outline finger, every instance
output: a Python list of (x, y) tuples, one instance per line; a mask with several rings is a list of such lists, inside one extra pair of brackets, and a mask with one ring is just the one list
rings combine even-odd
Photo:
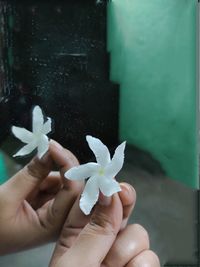
[(39, 188), (40, 192), (43, 192), (55, 194), (60, 190), (63, 185), (63, 184), (60, 173), (56, 171), (52, 171), (44, 181), (40, 184)]
[(131, 215), (135, 205), (136, 201), (136, 192), (135, 190), (130, 184), (126, 183), (120, 183), (120, 186), (122, 190), (118, 193), (123, 206), (123, 219), (121, 227), (121, 230), (123, 230), (126, 226), (128, 222), (130, 215)]
[(106, 257), (103, 263), (103, 266), (109, 267), (113, 266), (118, 267), (122, 267), (126, 265), (130, 260), (143, 251), (149, 249), (149, 239), (147, 231), (141, 226), (137, 224), (133, 224), (128, 226), (122, 231), (118, 234), (117, 238), (109, 252)]
[(110, 249), (120, 229), (123, 214), (121, 202), (117, 193), (111, 198), (103, 197), (95, 208), (93, 213), (89, 222), (80, 233), (78, 237), (72, 247), (68, 249), (65, 238), (62, 234), (60, 239), (55, 250), (51, 265), (52, 266), (58, 261), (59, 257), (63, 254), (61, 260), (66, 267), (67, 262), (72, 264), (68, 266), (100, 266), (100, 264), (103, 260)]
[[(62, 255), (63, 255), (66, 250), (66, 248), (70, 248), (85, 225), (89, 222), (90, 218), (90, 216), (86, 216), (80, 209), (79, 204), (79, 198), (77, 198), (68, 216), (63, 228), (61, 236), (61, 239), (64, 239), (65, 245), (64, 247), (60, 246), (56, 251), (57, 257), (58, 258)], [(122, 226), (126, 224), (129, 217), (134, 206), (136, 198), (136, 194), (134, 189), (128, 184), (122, 183), (124, 184), (120, 184), (122, 191), (121, 191), (119, 196), (123, 206), (123, 219)]]
[[(74, 191), (75, 191), (77, 197), (77, 192), (79, 193), (82, 188), (83, 188), (84, 182), (82, 181), (73, 181), (69, 180), (64, 177), (64, 173), (69, 169), (80, 164), (78, 160), (72, 152), (62, 147), (60, 144), (53, 140), (50, 141), (50, 146), (49, 150), (52, 157), (54, 161), (59, 167), (64, 187), (63, 189), (67, 188), (66, 189), (68, 190), (70, 189)], [(61, 196), (61, 203), (63, 199)], [(60, 198), (58, 195), (58, 199)]]
[(5, 192), (9, 192), (9, 202), (13, 202), (13, 206), (17, 205), (22, 201), (27, 198), (32, 191), (40, 185), (43, 180), (47, 177), (51, 170), (52, 166), (52, 160), (49, 153), (47, 152), (44, 157), (40, 159), (37, 157), (33, 158), (28, 164), (9, 180), (2, 186), (4, 186), (4, 190)]
[(80, 197), (81, 193), (78, 198), (76, 200), (67, 217), (67, 219), (64, 224), (60, 237), (53, 254), (51, 262), (52, 266), (56, 265), (55, 264), (60, 258), (67, 250), (69, 248), (72, 246), (80, 233), (85, 226), (85, 225), (89, 223), (90, 219), (91, 216), (86, 216), (81, 210), (79, 206)]
[[(87, 216), (81, 211), (79, 202), (80, 202), (81, 193), (80, 195), (79, 193), (79, 198), (78, 196), (69, 214), (64, 226), (65, 229), (78, 229), (82, 230), (83, 227), (89, 222), (91, 215)], [(70, 244), (69, 242), (69, 246), (71, 246)], [(76, 235), (75, 237), (77, 237)]]
[(43, 205), (48, 201), (54, 198), (55, 196), (62, 187), (63, 186), (61, 177), (59, 172), (51, 172), (35, 190), (30, 193), (26, 200), (28, 201), (28, 202), (35, 210), (39, 208)]
[[(49, 149), (51, 155), (55, 162), (60, 168), (63, 172), (75, 166), (79, 165), (79, 161), (78, 160), (72, 152), (64, 148), (57, 142), (51, 139)], [(63, 150), (65, 150), (65, 153), (63, 153)]]
[[(127, 221), (135, 204), (136, 198), (136, 194), (134, 189), (128, 184), (122, 183), (120, 184), (122, 191), (118, 193), (123, 207), (123, 220)], [(90, 218), (90, 216), (86, 216), (81, 210), (79, 204), (80, 199), (78, 197), (72, 208), (65, 223), (65, 228), (77, 228), (81, 229), (89, 222)]]
[[(69, 213), (66, 221), (65, 222), (62, 233), (63, 237), (65, 240), (66, 247), (70, 248), (73, 244), (81, 231), (90, 220), (90, 216), (86, 216), (81, 210), (79, 204), (80, 198), (77, 198), (74, 204)], [(134, 206), (136, 198), (136, 194), (134, 189), (128, 184), (122, 183), (124, 184), (120, 184), (122, 190), (119, 195), (123, 208), (123, 220), (121, 225), (121, 229), (123, 229), (127, 223), (129, 217)]]
[(34, 189), (28, 196), (26, 200), (29, 202), (30, 202), (37, 196), (39, 192), (54, 192), (56, 191), (55, 188), (57, 189), (57, 188), (62, 186), (62, 181), (59, 172), (50, 172), (48, 176), (35, 188)]
[(56, 197), (54, 202), (52, 208), (56, 210), (62, 210), (65, 206), (67, 202), (67, 198), (70, 203), (71, 201), (70, 208), (74, 202), (82, 189), (84, 184), (84, 182), (76, 181), (71, 181), (65, 178), (64, 177), (64, 172), (69, 169), (75, 166), (79, 165), (79, 163), (77, 159), (73, 154), (72, 152), (68, 150), (63, 148), (60, 144), (52, 140), (50, 143), (50, 151), (51, 155), (54, 160), (58, 165), (60, 169), (62, 179), (63, 183), (63, 188), (58, 194)]
[(141, 267), (145, 266), (150, 267), (160, 267), (160, 262), (158, 257), (154, 252), (150, 250), (147, 250), (142, 252), (130, 261), (126, 266), (127, 267)]
[[(63, 187), (58, 193), (55, 197), (54, 201), (50, 202), (45, 214), (44, 208), (38, 211), (39, 216), (41, 216), (42, 220), (46, 219), (49, 224), (60, 229), (64, 222), (69, 212), (81, 190), (82, 190), (83, 184), (82, 182), (73, 182), (68, 180), (61, 174), (62, 181), (63, 183)], [(62, 171), (66, 170), (77, 165), (78, 161), (74, 155), (68, 150), (63, 148), (61, 145), (54, 141), (51, 141), (50, 144), (49, 152), (52, 158), (56, 163)]]
[[(66, 250), (72, 246), (80, 233), (85, 226), (85, 225), (89, 223), (90, 219), (91, 216), (86, 216), (81, 210), (79, 206), (80, 197), (80, 193), (70, 211), (64, 224), (60, 237), (59, 241), (55, 249), (54, 255), (53, 258), (53, 262), (54, 262), (60, 258), (66, 251)], [(62, 242), (64, 242), (64, 246), (63, 247)], [(54, 266), (54, 265), (55, 264), (51, 265)]]

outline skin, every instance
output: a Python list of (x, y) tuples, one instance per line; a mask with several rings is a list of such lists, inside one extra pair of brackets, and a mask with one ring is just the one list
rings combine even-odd
[(54, 142), (51, 142), (49, 152), (40, 160), (36, 157), (13, 177), (0, 187), (0, 255), (18, 251), (43, 244), (57, 239), (68, 214), (83, 187), (82, 183), (73, 182), (66, 180), (57, 172), (52, 172), (53, 168), (53, 163), (57, 164), (62, 172), (78, 164), (77, 160), (71, 152), (60, 147), (58, 143)]
[[(50, 267), (75, 267), (79, 266), (86, 267), (154, 267), (160, 267), (159, 259), (155, 253), (149, 249), (149, 239), (147, 231), (140, 225), (136, 224), (127, 225), (128, 220), (134, 208), (136, 197), (135, 190), (128, 184), (122, 182), (121, 187), (122, 191), (110, 198), (101, 196), (98, 203), (95, 208), (90, 217), (83, 216), (78, 207), (78, 199), (75, 203), (71, 213), (70, 219), (65, 222), (59, 239), (56, 246), (51, 260)], [(77, 221), (76, 219), (77, 214), (79, 219)]]
[[(100, 195), (98, 203), (92, 212), (91, 216), (85, 216), (81, 211), (79, 207), (80, 194), (84, 186), (83, 182), (70, 181), (64, 178), (63, 173), (70, 168), (79, 164), (75, 156), (69, 151), (65, 149), (54, 141), (51, 141), (49, 151), (41, 160), (36, 157), (26, 166), (6, 183), (0, 186), (0, 255), (1, 255), (26, 249), (52, 241), (58, 240), (49, 266), (52, 267), (75, 267), (79, 266), (86, 267), (159, 267), (160, 265), (158, 258), (149, 248), (149, 239), (148, 234), (142, 226), (135, 224), (127, 225), (128, 220), (134, 208), (136, 197), (135, 190), (128, 184), (122, 182), (121, 187), (122, 191), (110, 198)], [(59, 166), (60, 172), (53, 172), (53, 166), (55, 164)]]

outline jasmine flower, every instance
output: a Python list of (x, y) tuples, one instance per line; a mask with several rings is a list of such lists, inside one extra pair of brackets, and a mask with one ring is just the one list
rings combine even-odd
[(117, 192), (121, 191), (120, 185), (116, 181), (114, 178), (121, 169), (123, 165), (124, 161), (124, 151), (126, 142), (124, 142), (116, 148), (113, 158), (111, 159), (109, 151), (107, 147), (98, 139), (94, 137), (87, 135), (86, 139), (90, 148), (93, 152), (96, 158), (96, 163), (92, 162), (81, 165), (77, 167), (73, 167), (65, 173), (65, 178), (72, 180), (81, 180), (89, 178), (86, 183), (86, 185), (81, 197), (80, 202), (80, 207), (83, 212), (87, 215), (90, 213), (93, 207), (96, 203), (99, 197), (99, 189), (107, 198)]
[(14, 156), (13, 154), (14, 157), (27, 155), (37, 148), (37, 154), (39, 158), (43, 158), (41, 157), (48, 151), (49, 145), (49, 141), (47, 135), (51, 130), (51, 119), (47, 117), (47, 121), (45, 123), (41, 108), (39, 106), (35, 106), (33, 110), (32, 127), (32, 132), (31, 132), (24, 128), (13, 126), (12, 129), (12, 133), (19, 139), (24, 143), (26, 143), (26, 145), (19, 150)]

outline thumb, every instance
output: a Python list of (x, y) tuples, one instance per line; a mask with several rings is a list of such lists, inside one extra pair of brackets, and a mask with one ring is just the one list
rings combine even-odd
[[(54, 257), (60, 257), (63, 250), (63, 246), (67, 245), (66, 246), (65, 252), (60, 259), (53, 259), (53, 261), (58, 263), (56, 266), (60, 267), (91, 266), (95, 267), (100, 266), (110, 249), (115, 240), (120, 228), (122, 222), (123, 212), (122, 205), (117, 193), (113, 197), (108, 198), (102, 195), (101, 196), (99, 202), (94, 211), (91, 217), (90, 221), (83, 229), (80, 233), (73, 245), (67, 250), (68, 245), (65, 241), (66, 237), (66, 229), (63, 229), (64, 235), (61, 234), (61, 237), (56, 248), (57, 254), (55, 250)], [(59, 250), (59, 243), (62, 246)]]
[(9, 180), (4, 184), (2, 186), (4, 187), (4, 191), (10, 193), (9, 196), (10, 201), (17, 204), (23, 200), (44, 180), (50, 172), (52, 168), (52, 160), (49, 154), (49, 152), (47, 152), (43, 157), (42, 159), (35, 157), (22, 169)]

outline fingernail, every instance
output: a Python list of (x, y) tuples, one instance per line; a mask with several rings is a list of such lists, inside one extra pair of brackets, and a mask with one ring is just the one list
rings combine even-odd
[(108, 197), (104, 195), (101, 193), (100, 194), (98, 203), (100, 204), (98, 205), (105, 206), (109, 206), (111, 204), (112, 198), (113, 197)]
[(50, 140), (50, 144), (51, 144), (59, 150), (61, 150), (59, 151), (63, 150), (63, 147), (57, 142), (53, 140)]

